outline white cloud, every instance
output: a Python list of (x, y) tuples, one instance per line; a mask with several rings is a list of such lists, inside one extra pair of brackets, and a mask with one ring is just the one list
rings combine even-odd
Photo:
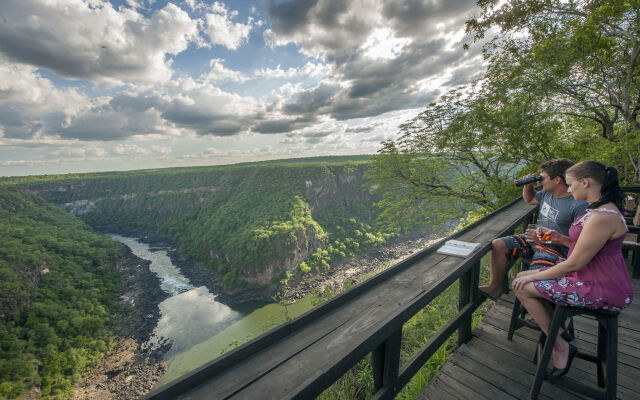
[(260, 114), (264, 113), (264, 106), (250, 96), (245, 97), (224, 91), (219, 88), (212, 86), (207, 82), (201, 82), (188, 78), (182, 78), (173, 81), (162, 88), (163, 95), (158, 108), (162, 111), (161, 116), (168, 123), (174, 126), (200, 135), (231, 136), (248, 131), (249, 127)]
[(250, 79), (241, 72), (228, 69), (224, 66), (224, 60), (220, 59), (211, 59), (209, 65), (210, 71), (201, 78), (202, 79), (213, 82), (220, 81), (229, 81), (239, 83), (245, 82)]
[(171, 153), (171, 149), (167, 147), (163, 146), (153, 145), (151, 147), (151, 151), (158, 154), (162, 154), (166, 155)]
[(89, 2), (78, 0), (3, 0), (0, 4), (0, 15), (4, 16), (0, 27), (0, 51), (12, 60), (48, 69), (60, 76), (72, 79), (83, 79), (98, 83), (119, 84), (126, 82), (153, 83), (170, 79), (173, 73), (167, 54), (177, 54), (187, 49), (189, 43), (197, 42), (198, 28), (197, 20), (192, 20), (185, 11), (170, 3), (147, 18), (134, 9), (125, 7), (114, 9), (110, 3), (102, 0), (93, 0)]
[(266, 43), (272, 47), (295, 43), (300, 47), (300, 51), (309, 56), (317, 58), (329, 57), (334, 58), (346, 57), (360, 47), (375, 28), (382, 25), (381, 8), (381, 2), (374, 0), (358, 0), (337, 2), (330, 0), (320, 0), (313, 2), (298, 0), (282, 3), (271, 0), (266, 8), (271, 18), (271, 28), (263, 33), (263, 37)]
[(216, 148), (210, 147), (208, 148), (206, 148), (201, 154), (204, 156), (216, 156), (223, 155), (227, 154), (227, 153)]
[(98, 157), (103, 157), (107, 155), (107, 153), (104, 149), (97, 147), (94, 147), (87, 149), (87, 153), (89, 156)]
[(113, 151), (115, 154), (122, 155), (134, 155), (132, 156), (141, 155), (146, 155), (151, 152), (149, 149), (143, 148), (137, 145), (127, 144), (118, 144)]
[(77, 114), (90, 99), (71, 88), (58, 88), (49, 80), (41, 76), (34, 67), (26, 65), (9, 63), (5, 57), (0, 56), (0, 128), (5, 138), (28, 139), (45, 133), (54, 127), (62, 125), (68, 117)]
[(285, 70), (282, 69), (280, 63), (275, 69), (265, 68), (256, 69), (253, 73), (254, 78), (276, 79), (279, 78), (291, 78), (297, 76), (319, 77), (328, 76), (334, 67), (329, 64), (307, 62), (303, 67), (299, 68), (292, 67)]
[(52, 154), (56, 155), (69, 156), (84, 157), (87, 151), (83, 148), (79, 147), (69, 147), (61, 149), (60, 149), (53, 152)]
[(392, 30), (387, 27), (379, 28), (373, 31), (362, 46), (365, 56), (372, 59), (393, 59), (399, 56), (401, 51), (406, 45), (410, 44), (412, 40), (408, 38), (396, 38)]
[(298, 68), (288, 68), (285, 72), (279, 64), (275, 69), (268, 68), (264, 68), (258, 69), (254, 71), (253, 76), (259, 78), (273, 79), (278, 78), (289, 78), (295, 76), (299, 74)]
[(11, 166), (29, 166), (46, 165), (51, 163), (51, 161), (49, 160), (10, 160), (8, 161), (4, 161), (0, 162), (0, 166), (10, 167)]
[[(223, 46), (234, 51), (247, 40), (252, 28), (252, 17), (249, 18), (247, 24), (235, 23), (230, 20), (229, 13), (224, 4), (217, 2), (212, 7), (212, 13), (207, 14), (205, 18), (207, 27), (206, 32), (211, 43)], [(231, 17), (237, 16), (237, 11), (231, 11)]]

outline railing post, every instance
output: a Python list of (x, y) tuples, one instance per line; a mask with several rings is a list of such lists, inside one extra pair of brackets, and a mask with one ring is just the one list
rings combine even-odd
[[(402, 328), (400, 328), (384, 341), (377, 349), (372, 352), (372, 365), (374, 381), (374, 393), (386, 386), (394, 384), (398, 376), (400, 357), (400, 352), (402, 336)], [(391, 390), (386, 393), (395, 393)]]
[[(462, 310), (468, 303), (477, 301), (480, 266), (480, 262), (477, 262), (474, 266), (467, 271), (464, 275), (460, 277), (459, 284), (459, 310)], [(465, 318), (458, 330), (458, 346), (468, 342), (472, 338), (471, 329), (473, 315), (470, 315)]]
[[(635, 279), (640, 279), (640, 250), (636, 247), (633, 251), (632, 261), (633, 267), (632, 278)], [(637, 240), (637, 242), (640, 242), (640, 235)]]

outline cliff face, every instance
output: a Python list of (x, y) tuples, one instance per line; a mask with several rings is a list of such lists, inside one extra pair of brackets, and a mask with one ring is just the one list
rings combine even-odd
[(246, 287), (271, 285), (290, 272), (306, 268), (326, 268), (327, 262), (356, 252), (381, 240), (375, 228), (376, 211), (373, 205), (375, 198), (367, 188), (365, 177), (369, 164), (344, 162), (327, 164), (249, 165), (231, 168), (213, 167), (190, 170), (178, 169), (159, 170), (154, 172), (120, 173), (86, 179), (79, 178), (58, 183), (49, 182), (28, 185), (31, 190), (94, 226), (110, 226), (116, 229), (132, 229), (157, 232), (175, 239), (186, 256), (206, 266), (223, 281), (226, 289), (232, 291)]

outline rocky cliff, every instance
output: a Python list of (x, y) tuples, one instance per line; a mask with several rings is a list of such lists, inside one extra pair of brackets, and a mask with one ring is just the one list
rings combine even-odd
[(29, 189), (94, 226), (109, 226), (115, 229), (131, 229), (160, 233), (177, 241), (184, 255), (208, 267), (223, 283), (227, 291), (272, 285), (289, 274), (324, 268), (333, 260), (348, 256), (384, 241), (384, 237), (375, 226), (377, 211), (374, 206), (375, 196), (366, 185), (367, 162), (344, 161), (328, 163), (251, 164), (238, 166), (157, 170), (106, 174), (30, 184)]

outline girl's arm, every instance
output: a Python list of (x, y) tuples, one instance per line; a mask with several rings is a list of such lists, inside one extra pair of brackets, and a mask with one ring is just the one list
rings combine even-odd
[(520, 276), (520, 274), (513, 280), (512, 285), (514, 289), (522, 287), (527, 283), (536, 280), (543, 280), (560, 278), (565, 276), (584, 267), (598, 252), (619, 228), (620, 221), (618, 215), (597, 212), (593, 212), (583, 224), (583, 229), (569, 258), (565, 261), (558, 264), (553, 267), (546, 270)]

